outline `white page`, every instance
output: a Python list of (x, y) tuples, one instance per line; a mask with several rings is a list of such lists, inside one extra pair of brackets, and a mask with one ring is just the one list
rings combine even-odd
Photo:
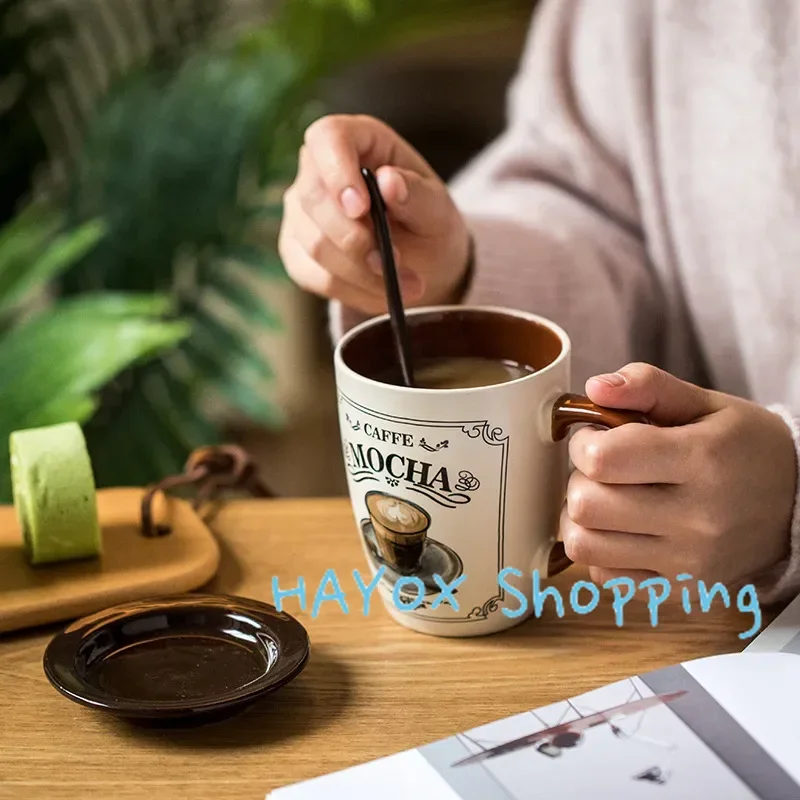
[[(741, 653), (697, 660), (684, 665), (686, 669), (731, 716), (789, 775), (796, 783), (800, 784), (800, 695), (797, 689), (800, 678), (800, 655), (789, 653)], [(723, 731), (718, 735), (722, 738), (728, 734)], [(800, 786), (796, 796), (800, 798)]]
[(797, 596), (777, 618), (746, 647), (744, 652), (787, 652), (800, 655), (800, 596)]
[(275, 791), (267, 796), (267, 800), (314, 800), (342, 798), (348, 800), (374, 800), (378, 797), (382, 800), (462, 800), (415, 750), (408, 750), (391, 756)]

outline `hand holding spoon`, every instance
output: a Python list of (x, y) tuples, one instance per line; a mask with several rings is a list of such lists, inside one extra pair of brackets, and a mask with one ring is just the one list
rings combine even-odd
[(361, 169), (371, 199), (370, 210), (381, 257), (386, 294), (396, 353), (405, 386), (415, 387), (413, 368), (411, 361), (405, 313), (401, 295), (391, 239), (390, 229), (386, 214), (386, 208), (375, 176), (368, 168)]

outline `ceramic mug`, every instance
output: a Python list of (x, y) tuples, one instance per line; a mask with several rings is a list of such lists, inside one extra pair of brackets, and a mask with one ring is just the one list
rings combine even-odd
[[(409, 628), (438, 636), (471, 636), (488, 634), (512, 627), (532, 614), (531, 581), (534, 571), (546, 579), (570, 565), (557, 536), (568, 476), (567, 433), (576, 422), (611, 427), (633, 422), (647, 423), (639, 413), (600, 408), (585, 397), (569, 393), (571, 340), (559, 326), (536, 315), (500, 308), (452, 306), (410, 310), (406, 316), (413, 360), (470, 357), (524, 365), (531, 370), (512, 380), (478, 387), (446, 389), (410, 388), (382, 378), (394, 362), (392, 330), (388, 316), (370, 319), (343, 335), (334, 354), (340, 429), (350, 497), (364, 553), (373, 579), (381, 572), (376, 589), (392, 617)], [(506, 587), (512, 586), (529, 599), (527, 612), (515, 617), (502, 612), (504, 608), (517, 613), (521, 603)], [(502, 572), (507, 567), (520, 571), (522, 579)]]

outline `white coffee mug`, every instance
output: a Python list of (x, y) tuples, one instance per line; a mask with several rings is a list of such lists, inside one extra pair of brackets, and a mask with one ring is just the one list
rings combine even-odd
[[(384, 378), (395, 362), (391, 324), (387, 316), (372, 319), (350, 330), (339, 342), (334, 355), (340, 426), (348, 486), (359, 535), (372, 578), (380, 577), (376, 588), (391, 616), (409, 629), (440, 636), (472, 636), (490, 634), (516, 625), (534, 613), (531, 601), (520, 615), (520, 601), (506, 588), (511, 585), (530, 599), (533, 572), (545, 578), (570, 566), (557, 537), (568, 477), (568, 455), (564, 441), (573, 423), (589, 423), (606, 427), (647, 420), (637, 413), (600, 408), (585, 397), (569, 393), (570, 340), (556, 324), (533, 314), (499, 308), (453, 306), (409, 310), (406, 321), (415, 363), (434, 358), (478, 358), (524, 365), (531, 371), (513, 380), (474, 388), (439, 389), (411, 388)], [(521, 572), (522, 579), (505, 571), (507, 567)]]

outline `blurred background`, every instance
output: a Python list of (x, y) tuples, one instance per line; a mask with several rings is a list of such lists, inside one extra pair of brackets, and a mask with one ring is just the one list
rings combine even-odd
[[(0, 0), (0, 447), (12, 430), (74, 419), (83, 423), (100, 486), (146, 484), (179, 471), (193, 448), (224, 441), (239, 441), (255, 456), (268, 483), (282, 496), (327, 496), (345, 494), (325, 304), (293, 287), (275, 251), (282, 192), (294, 177), (297, 151), (306, 125), (326, 112), (367, 113), (384, 119), (415, 145), (445, 179), (449, 177), (503, 129), (507, 88), (516, 68), (534, 8), (530, 0), (51, 0)], [(7, 455), (0, 453), (0, 500), (9, 502)]]

